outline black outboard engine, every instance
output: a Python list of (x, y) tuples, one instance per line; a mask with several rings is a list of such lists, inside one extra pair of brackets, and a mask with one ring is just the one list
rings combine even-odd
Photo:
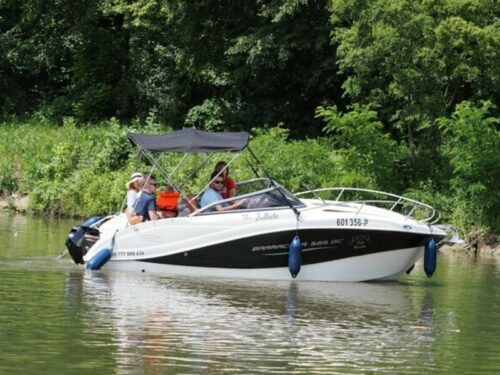
[(66, 246), (73, 260), (77, 264), (84, 264), (83, 257), (92, 246), (99, 238), (99, 230), (91, 226), (93, 225), (103, 218), (100, 216), (92, 216), (80, 225), (73, 227), (69, 233), (66, 240)]

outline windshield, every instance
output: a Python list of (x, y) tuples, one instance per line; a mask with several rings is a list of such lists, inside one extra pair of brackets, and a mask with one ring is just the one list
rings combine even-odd
[(291, 193), (276, 183), (266, 178), (259, 178), (238, 183), (238, 194), (236, 197), (215, 203), (208, 206), (204, 207), (195, 214), (205, 214), (218, 213), (213, 211), (213, 207), (223, 202), (230, 204), (233, 202), (243, 198), (248, 202), (236, 211), (247, 210), (283, 208), (290, 208), (290, 205), (294, 207), (303, 206), (303, 203)]

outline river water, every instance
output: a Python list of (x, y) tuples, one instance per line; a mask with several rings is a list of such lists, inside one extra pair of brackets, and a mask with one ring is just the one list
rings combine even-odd
[(153, 275), (105, 271), (87, 271), (73, 264), (69, 258), (57, 259), (63, 248), (65, 237), (73, 223), (69, 221), (46, 220), (0, 213), (0, 374), (363, 374), (372, 373), (395, 374), (500, 374), (500, 259), (439, 254), (437, 272), (432, 279), (426, 279), (420, 264), (399, 282), (377, 283), (304, 283), (161, 277)]

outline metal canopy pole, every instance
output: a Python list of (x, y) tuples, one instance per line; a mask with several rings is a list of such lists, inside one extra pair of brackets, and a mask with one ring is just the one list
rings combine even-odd
[[(300, 211), (297, 210), (289, 200), (283, 192), (275, 183), (267, 171), (263, 166), (262, 169), (265, 175), (270, 181), (272, 185), (280, 194), (282, 196), (289, 206), (293, 211), (297, 217), (297, 222), (300, 215)], [(261, 165), (262, 165), (259, 160), (250, 148), (251, 147), (247, 147), (249, 151), (255, 160)]]

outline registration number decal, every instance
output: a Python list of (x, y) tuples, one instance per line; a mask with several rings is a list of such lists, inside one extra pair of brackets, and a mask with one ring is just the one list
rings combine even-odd
[(337, 221), (337, 226), (359, 227), (365, 227), (369, 224), (369, 220), (365, 218), (338, 218)]

